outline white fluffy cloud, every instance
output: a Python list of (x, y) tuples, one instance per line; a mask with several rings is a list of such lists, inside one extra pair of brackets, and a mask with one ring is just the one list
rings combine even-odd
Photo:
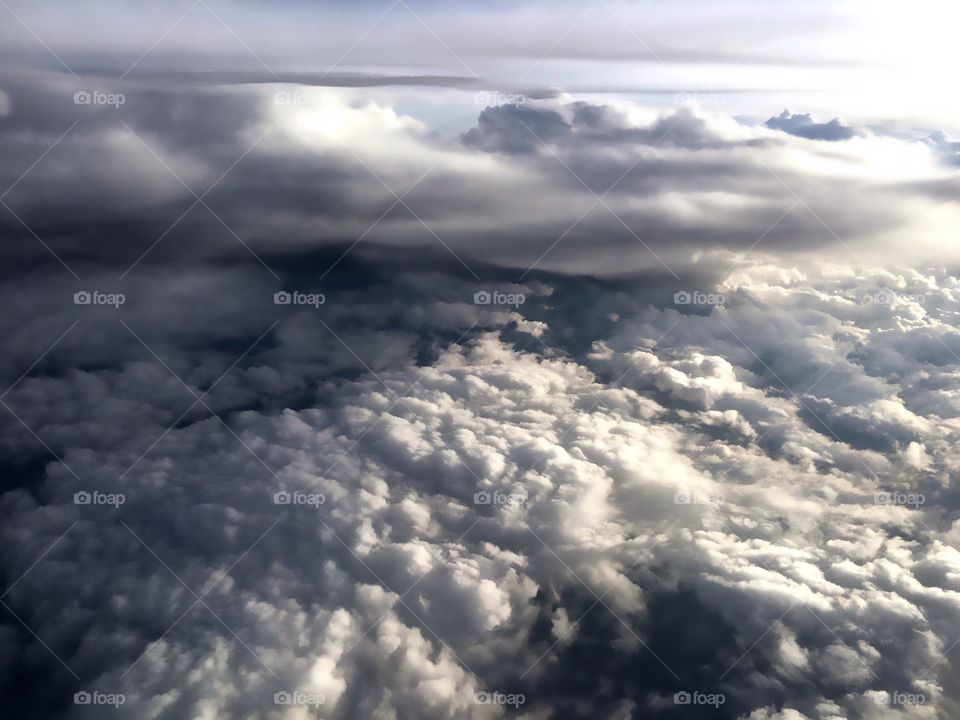
[[(228, 424), (198, 416), (172, 430), (126, 473), (191, 397), (141, 396), (135, 410), (122, 405), (129, 382), (163, 383), (161, 367), (125, 356), (115, 369), (26, 378), (6, 399), (65, 461), (50, 463), (43, 484), (4, 493), (3, 559), (13, 579), (30, 569), (4, 600), (82, 680), (59, 685), (125, 693), (118, 717), (310, 717), (308, 709), (274, 705), (274, 692), (299, 690), (324, 695), (321, 717), (494, 717), (505, 708), (473, 702), (477, 692), (523, 693), (530, 717), (581, 716), (584, 702), (611, 714), (644, 707), (672, 716), (674, 691), (725, 692), (725, 711), (751, 718), (937, 717), (955, 703), (955, 673), (949, 654), (960, 610), (960, 567), (952, 483), (955, 401), (947, 389), (960, 361), (914, 339), (929, 334), (952, 347), (952, 278), (935, 274), (878, 274), (864, 279), (829, 271), (814, 278), (763, 267), (729, 281), (726, 306), (701, 316), (666, 307), (622, 307), (613, 331), (583, 357), (556, 352), (547, 305), (536, 335), (509, 336), (509, 314), (419, 367), (404, 353), (348, 382), (304, 374), (303, 340), (283, 330), (238, 371), (240, 408), (270, 361), (283, 388), (297, 375), (316, 387), (299, 409), (239, 409), (212, 393)], [(596, 637), (618, 663), (641, 663), (651, 680), (611, 678), (608, 690), (571, 698), (556, 681), (603, 671), (580, 661)], [(84, 415), (99, 404), (117, 439), (103, 444), (83, 429)], [(121, 508), (73, 504), (74, 492), (124, 493)], [(679, 644), (701, 632), (702, 667), (659, 638), (664, 630)], [(77, 416), (58, 423), (40, 409), (61, 395), (77, 402)], [(274, 494), (286, 490), (324, 498), (323, 505), (275, 505)], [(56, 662), (38, 642), (20, 638), (31, 663)], [(663, 597), (689, 598), (698, 610), (672, 617)], [(188, 366), (188, 355), (169, 346), (172, 367)], [(76, 521), (63, 541), (31, 570), (30, 565)], [(67, 707), (63, 717), (86, 717), (86, 707)], [(887, 305), (872, 301), (881, 290), (897, 295)], [(477, 312), (471, 305), (458, 323), (465, 330)], [(923, 704), (897, 705), (901, 698), (923, 696)], [(710, 627), (694, 629), (700, 616), (716, 618)]]

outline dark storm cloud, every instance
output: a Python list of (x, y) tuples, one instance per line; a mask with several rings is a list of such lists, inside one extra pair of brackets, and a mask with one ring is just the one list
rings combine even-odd
[(835, 118), (825, 123), (817, 123), (810, 114), (792, 114), (789, 110), (785, 110), (778, 116), (769, 118), (764, 125), (770, 128), (780, 130), (796, 136), (814, 140), (835, 141), (848, 140), (861, 134), (857, 129), (844, 124), (839, 118)]
[[(565, 121), (558, 111), (547, 108), (531, 108), (515, 105), (506, 105), (485, 109), (480, 115), (477, 126), (464, 135), (464, 144), (492, 152), (515, 153), (543, 152), (545, 146), (558, 146), (589, 147), (594, 150), (604, 146), (662, 146), (698, 150), (713, 148), (731, 148), (740, 144), (720, 140), (703, 119), (684, 109), (656, 121), (648, 127), (632, 127), (623, 113), (607, 106), (579, 102), (569, 105), (570, 122)], [(763, 141), (757, 140), (752, 144), (761, 145)]]
[[(555, 640), (549, 633), (550, 616), (560, 607), (568, 607), (573, 617), (584, 617), (580, 631), (529, 677), (524, 689), (530, 697), (550, 697), (557, 716), (570, 718), (607, 717), (627, 718), (652, 716), (667, 719), (686, 717), (691, 708), (673, 704), (673, 695), (688, 688), (709, 688), (714, 692), (729, 691), (737, 677), (745, 676), (758, 660), (747, 661), (727, 682), (718, 683), (717, 679), (743, 652), (737, 648), (736, 630), (719, 613), (703, 604), (693, 590), (684, 589), (674, 592), (651, 592), (646, 616), (635, 621), (636, 632), (642, 632), (648, 647), (629, 641), (629, 635), (618, 620), (603, 609), (583, 615), (595, 599), (588, 593), (574, 593), (543, 608), (542, 621), (547, 628), (542, 638), (532, 638), (535, 649), (545, 652)], [(708, 708), (712, 717), (735, 718), (750, 704), (732, 695), (729, 701), (719, 708)]]
[(513, 154), (534, 153), (540, 150), (542, 142), (556, 142), (568, 137), (572, 128), (557, 112), (531, 109), (515, 105), (507, 105), (492, 108), (488, 107), (480, 113), (477, 126), (466, 133), (462, 139), (465, 145), (487, 151)]

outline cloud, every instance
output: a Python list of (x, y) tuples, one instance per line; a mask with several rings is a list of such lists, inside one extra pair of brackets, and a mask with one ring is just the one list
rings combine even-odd
[[(111, 714), (119, 718), (303, 719), (686, 718), (701, 711), (729, 720), (915, 719), (959, 716), (960, 680), (953, 654), (960, 611), (959, 282), (956, 277), (957, 176), (945, 71), (955, 25), (947, 8), (781, 7), (755, 0), (664, 6), (525, 2), (471, 7), (435, 2), (265, 5), (212, 0), (177, 9), (160, 2), (45, 5), (10, 0), (0, 37), (9, 69), (0, 76), (0, 260), (3, 266), (0, 375), (0, 692), (15, 717), (78, 720)], [(844, 96), (846, 123), (821, 104), (845, 87), (884, 89)], [(804, 88), (803, 111), (757, 120), (798, 99), (789, 88)]]
[[(919, 328), (950, 343), (953, 282), (947, 274), (878, 271), (865, 277), (829, 271), (811, 277), (771, 266), (740, 273), (723, 289), (727, 302), (706, 315), (678, 309), (668, 286), (658, 302), (608, 287), (594, 313), (619, 317), (603, 330), (585, 317), (576, 330), (597, 339), (592, 351), (578, 353), (562, 303), (589, 293), (597, 282), (554, 277), (551, 287), (526, 286), (525, 323), (541, 323), (537, 337), (518, 331), (520, 314), (471, 303), (475, 285), (450, 275), (407, 272), (379, 278), (380, 260), (353, 261), (351, 287), (327, 288), (327, 304), (278, 316), (267, 275), (222, 267), (191, 278), (156, 277), (121, 309), (76, 308), (82, 323), (4, 398), (61, 460), (9, 416), (3, 457), (24, 469), (24, 481), (0, 496), (5, 516), (2, 562), (14, 587), (4, 600), (80, 678), (75, 682), (51, 654), (10, 619), (3, 651), (25, 659), (18, 672), (46, 673), (53, 685), (19, 688), (20, 717), (86, 717), (65, 699), (83, 688), (126, 694), (117, 717), (285, 717), (273, 693), (298, 690), (323, 695), (327, 717), (497, 717), (506, 708), (473, 702), (478, 691), (524, 695), (523, 711), (538, 715), (683, 717), (672, 696), (682, 691), (724, 694), (723, 717), (801, 716), (934, 717), (952, 701), (955, 670), (946, 651), (957, 622), (953, 432), (938, 421), (955, 401), (943, 393), (960, 362), (945, 355), (932, 364), (912, 338)], [(282, 320), (208, 394), (205, 407), (174, 423), (196, 398), (169, 373), (178, 372), (199, 395), (276, 319)], [(24, 307), (69, 289), (33, 276), (16, 290)], [(126, 497), (120, 506), (74, 504), (74, 493), (94, 490)], [(922, 706), (879, 705), (874, 694), (923, 694)], [(28, 335), (70, 324), (50, 307)], [(274, 504), (275, 493), (296, 491), (323, 503)], [(167, 369), (116, 320), (118, 312), (171, 369)], [(844, 429), (844, 415), (856, 416), (869, 444)], [(388, 319), (400, 287), (415, 300)], [(878, 287), (896, 288), (896, 301), (873, 302)], [(169, 320), (147, 320), (166, 295)], [(30, 566), (69, 527), (69, 533), (31, 570)], [(4, 370), (13, 383), (23, 362)]]
[(470, 130), (463, 137), (464, 145), (482, 150), (512, 154), (536, 153), (540, 148), (542, 142), (554, 142), (568, 135), (571, 131), (571, 125), (563, 120), (560, 114), (554, 111), (540, 111), (516, 105), (506, 105), (484, 109), (480, 114), (477, 127)]
[(926, 141), (929, 146), (938, 152), (942, 154), (947, 161), (953, 164), (960, 164), (960, 142), (954, 140), (946, 133), (942, 131), (937, 131), (929, 136)]
[[(259, 257), (268, 267), (301, 252), (367, 245), (439, 248), (476, 277), (483, 264), (511, 268), (517, 281), (536, 269), (608, 276), (663, 270), (677, 277), (692, 273), (733, 271), (739, 264), (781, 257), (802, 267), (813, 250), (829, 260), (860, 265), (904, 257), (903, 236), (910, 236), (909, 260), (917, 263), (944, 255), (937, 238), (952, 225), (957, 211), (942, 162), (924, 144), (871, 135), (856, 143), (813, 144), (778, 132), (687, 109), (661, 113), (626, 104), (600, 105), (557, 99), (479, 109), (470, 93), (460, 93), (476, 123), (459, 137), (441, 137), (420, 120), (357, 94), (357, 90), (267, 85), (173, 88), (163, 82), (99, 86), (100, 79), (48, 77), (8, 83), (14, 110), (0, 129), (11, 149), (3, 180), (10, 187), (0, 228), (11, 240), (3, 251), (15, 262), (53, 262), (108, 261), (118, 265), (118, 274), (142, 262)], [(122, 106), (74, 105), (73, 93), (86, 89), (124, 94)]]
[(772, 117), (767, 120), (765, 125), (770, 128), (783, 131), (796, 136), (814, 140), (835, 141), (847, 140), (862, 135), (858, 130), (843, 123), (839, 118), (835, 118), (825, 123), (819, 123), (814, 121), (810, 114), (791, 114), (789, 110), (785, 110), (778, 116)]

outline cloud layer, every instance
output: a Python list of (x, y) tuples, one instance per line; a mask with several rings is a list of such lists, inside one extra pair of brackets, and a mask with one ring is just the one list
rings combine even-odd
[[(725, 305), (710, 308), (606, 290), (590, 322), (572, 324), (563, 303), (584, 300), (589, 286), (563, 279), (500, 290), (527, 293), (522, 311), (473, 305), (474, 282), (410, 272), (387, 284), (329, 290), (321, 308), (277, 308), (262, 274), (222, 270), (172, 283), (160, 276), (120, 309), (79, 307), (71, 313), (81, 322), (4, 400), (37, 437), (8, 413), (4, 457), (24, 478), (4, 495), (3, 563), (13, 588), (4, 600), (47, 647), (12, 621), (3, 627), (8, 683), (26, 670), (48, 672), (55, 691), (21, 689), (19, 716), (93, 717), (100, 709), (69, 705), (70, 692), (124, 693), (117, 717), (308, 717), (308, 709), (274, 704), (277, 691), (322, 694), (321, 717), (498, 717), (512, 708), (474, 702), (480, 691), (522, 698), (529, 717), (682, 717), (676, 692), (724, 693), (721, 717), (939, 717), (955, 704), (955, 671), (948, 654), (957, 625), (954, 394), (960, 339), (950, 323), (958, 301), (952, 277), (879, 271), (862, 279), (840, 269), (814, 277), (771, 267), (736, 276), (715, 290)], [(164, 302), (193, 307), (191, 324), (154, 325), (147, 314)], [(47, 312), (29, 334), (53, 340), (72, 318)], [(75, 504), (76, 492), (125, 496), (122, 505)], [(53, 292), (34, 277), (20, 302), (40, 303)], [(408, 301), (383, 336), (384, 311), (401, 291)], [(281, 492), (302, 493), (290, 504), (275, 504)], [(579, 335), (595, 338), (592, 348), (578, 353)]]
[[(478, 278), (485, 262), (514, 269), (519, 280), (532, 268), (607, 276), (653, 270), (679, 275), (704, 267), (723, 273), (759, 259), (781, 258), (802, 268), (813, 251), (820, 258), (859, 266), (907, 259), (912, 264), (944, 259), (943, 234), (957, 222), (955, 165), (946, 140), (903, 140), (797, 115), (775, 119), (780, 131), (686, 108), (656, 113), (630, 105), (598, 105), (561, 99), (479, 108), (470, 93), (460, 95), (478, 121), (459, 138), (438, 135), (421, 121), (345, 89), (336, 92), (281, 84), (227, 88), (194, 87), (172, 93), (168, 85), (104, 87), (83, 81), (20, 79), (9, 84), (11, 112), (0, 128), (8, 144), (2, 229), (11, 239), (3, 251), (18, 261), (48, 259), (53, 252), (68, 264), (83, 259), (112, 262), (129, 271), (151, 260), (256, 256), (269, 267), (268, 255), (358, 244), (442, 248)], [(104, 99), (119, 93), (123, 104), (74, 104), (74, 92)]]
[[(706, 715), (733, 720), (928, 719), (957, 716), (960, 574), (956, 437), (960, 428), (957, 250), (957, 127), (944, 105), (953, 9), (923, 2), (908, 11), (855, 3), (789, 9), (749, 0), (668, 7), (658, 3), (375, 3), (160, 3), (45, 6), (11, 0), (0, 7), (0, 152), (0, 340), (0, 513), (0, 691), (19, 718), (281, 719), (684, 718)], [(863, 108), (893, 100), (897, 111), (880, 116)]]

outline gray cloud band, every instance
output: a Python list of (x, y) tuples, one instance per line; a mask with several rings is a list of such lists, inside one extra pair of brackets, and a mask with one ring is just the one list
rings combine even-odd
[[(803, 263), (806, 251), (858, 264), (903, 255), (902, 232), (929, 236), (956, 211), (944, 190), (938, 148), (951, 148), (948, 141), (927, 144), (870, 136), (878, 153), (897, 143), (929, 154), (926, 181), (875, 183), (868, 164), (874, 148), (840, 142), (811, 144), (799, 137), (680, 110), (639, 122), (608, 106), (540, 101), (482, 109), (477, 125), (452, 144), (432, 138), (412, 117), (391, 121), (389, 111), (314, 87), (294, 91), (311, 102), (280, 103), (270, 86), (230, 92), (208, 88), (172, 93), (164, 84), (99, 87), (87, 81), (8, 81), (11, 110), (0, 131), (6, 135), (1, 230), (9, 239), (2, 249), (12, 263), (85, 258), (131, 266), (142, 256), (148, 261), (275, 254), (355, 243), (442, 247), (469, 267), (476, 260), (524, 270), (532, 267), (609, 275), (654, 268), (678, 273), (705, 255), (731, 265), (773, 253)], [(375, 129), (389, 144), (371, 150), (349, 134), (352, 125)], [(920, 241), (909, 248), (919, 263), (934, 251)], [(818, 126), (805, 121), (787, 131), (807, 135)], [(99, 98), (123, 97), (124, 103), (93, 102)], [(473, 93), (463, 92), (463, 103), (473, 107)], [(14, 142), (29, 127), (30, 140)], [(78, 92), (91, 103), (75, 103)], [(842, 177), (829, 166), (843, 165)]]

